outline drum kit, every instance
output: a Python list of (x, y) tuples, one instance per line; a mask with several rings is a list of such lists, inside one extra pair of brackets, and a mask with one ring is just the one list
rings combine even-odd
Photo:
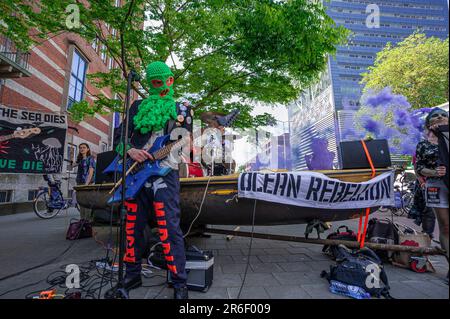
[[(180, 177), (185, 178), (199, 177), (219, 175), (224, 175), (232, 174), (235, 167), (234, 163), (224, 164), (222, 160), (213, 155), (218, 151), (214, 147), (210, 147), (212, 154), (212, 163), (205, 166), (200, 163), (194, 162), (181, 163), (179, 166), (179, 173)], [(231, 125), (236, 119), (239, 114), (239, 110), (235, 110), (230, 113), (226, 114), (219, 112), (215, 112), (207, 111), (200, 115), (200, 120), (208, 126), (205, 128), (212, 128), (219, 129), (231, 126)], [(233, 140), (234, 141), (242, 138), (242, 136), (227, 132), (225, 130), (221, 130), (222, 134), (222, 140), (227, 141)], [(211, 134), (207, 139), (207, 143), (217, 143), (215, 134)], [(222, 147), (222, 145), (217, 145), (217, 147)]]

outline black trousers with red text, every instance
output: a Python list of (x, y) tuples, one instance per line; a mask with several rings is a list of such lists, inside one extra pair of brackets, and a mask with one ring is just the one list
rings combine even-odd
[(150, 215), (153, 210), (159, 230), (159, 234), (168, 268), (172, 275), (174, 287), (177, 288), (185, 284), (187, 279), (185, 267), (186, 261), (183, 234), (180, 227), (180, 207), (179, 202), (180, 188), (178, 171), (172, 170), (168, 175), (161, 177), (160, 176), (150, 177), (147, 182), (138, 195), (135, 201), (130, 201), (126, 203), (127, 212), (126, 225), (127, 246), (124, 261), (126, 264), (126, 276), (133, 277), (140, 274), (144, 248), (144, 230), (149, 221)]

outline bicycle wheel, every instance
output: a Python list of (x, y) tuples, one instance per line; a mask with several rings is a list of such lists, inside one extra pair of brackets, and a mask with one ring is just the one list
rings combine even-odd
[(395, 215), (399, 217), (403, 216), (404, 212), (403, 208), (391, 207), (391, 212)]
[(403, 197), (403, 201), (404, 205), (402, 208), (403, 213), (404, 213), (408, 214), (411, 209), (412, 205), (413, 205), (414, 195), (413, 193), (406, 193)]
[(48, 207), (48, 204), (50, 200), (49, 195), (47, 192), (40, 192), (36, 197), (33, 202), (33, 209), (36, 215), (41, 218), (44, 219), (49, 219), (54, 217), (58, 214), (60, 210), (58, 209), (52, 209)]

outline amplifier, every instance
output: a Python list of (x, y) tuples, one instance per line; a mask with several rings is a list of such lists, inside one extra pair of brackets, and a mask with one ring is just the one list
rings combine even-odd
[(97, 160), (95, 174), (95, 183), (97, 184), (108, 183), (114, 183), (112, 182), (117, 181), (121, 178), (120, 177), (118, 173), (116, 177), (114, 177), (114, 174), (104, 174), (103, 171), (114, 159), (117, 155), (118, 154), (114, 151), (109, 151), (97, 154)]
[[(187, 286), (189, 290), (199, 291), (203, 292), (207, 292), (211, 285), (213, 281), (213, 273), (214, 259), (212, 251), (203, 251), (193, 246), (186, 250), (186, 271), (188, 276), (187, 279)], [(172, 281), (171, 272), (167, 270), (167, 282), (171, 287), (173, 283)]]

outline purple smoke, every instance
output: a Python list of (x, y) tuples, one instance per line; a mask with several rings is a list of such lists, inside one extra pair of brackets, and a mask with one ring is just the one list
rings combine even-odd
[[(404, 96), (393, 94), (390, 88), (386, 87), (377, 93), (371, 92), (363, 97), (364, 104), (369, 107), (368, 112), (359, 118), (360, 125), (364, 129), (363, 136), (370, 132), (375, 139), (387, 139), (392, 153), (397, 154), (410, 155), (414, 154), (417, 143), (422, 139), (422, 135), (425, 115), (432, 109), (424, 108), (417, 110), (411, 110), (411, 106)], [(362, 133), (351, 129), (355, 124), (346, 125), (343, 133), (355, 137)], [(392, 118), (387, 117), (388, 114), (393, 114)]]
[(400, 107), (410, 108), (411, 106), (403, 95), (399, 95), (393, 94), (390, 87), (386, 87), (379, 92), (378, 93), (370, 92), (366, 99), (365, 104), (373, 108), (381, 107), (386, 107), (391, 105), (402, 106)]
[(363, 126), (367, 131), (376, 135), (378, 135), (380, 132), (380, 123), (374, 120), (369, 118), (370, 119), (366, 119), (363, 123)]
[(328, 139), (324, 138), (312, 138), (311, 148), (314, 154), (310, 155), (305, 155), (305, 159), (308, 169), (313, 170), (318, 170), (333, 169), (333, 164), (335, 153), (328, 150)]
[(409, 120), (411, 115), (410, 113), (403, 109), (395, 109), (394, 112), (394, 120), (396, 125), (400, 127), (404, 126), (410, 122), (410, 120)]

